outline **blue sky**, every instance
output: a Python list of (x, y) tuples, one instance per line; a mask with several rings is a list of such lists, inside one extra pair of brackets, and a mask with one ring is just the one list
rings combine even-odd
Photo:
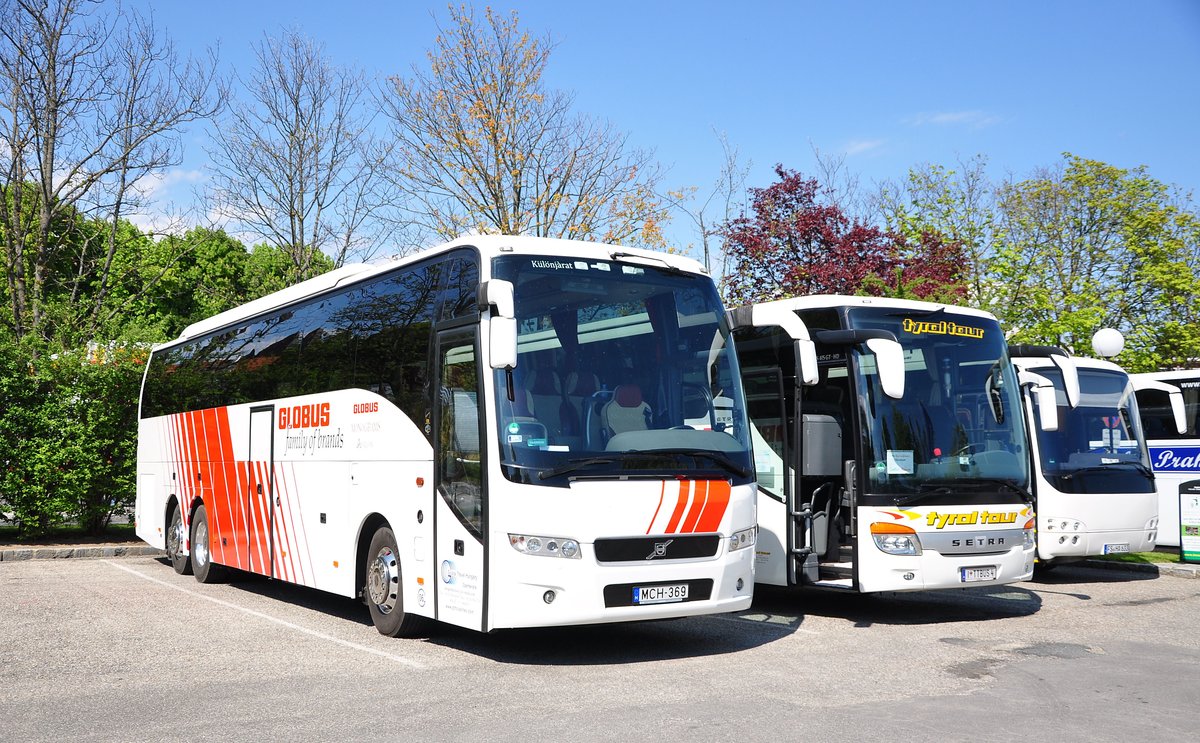
[[(845, 156), (845, 168), (867, 186), (883, 179), (902, 179), (910, 167), (926, 163), (951, 164), (978, 154), (987, 156), (992, 177), (1027, 176), (1035, 167), (1055, 165), (1064, 151), (1125, 167), (1146, 166), (1154, 178), (1195, 191), (1200, 182), (1200, 2), (1189, 0), (948, 1), (772, 2), (667, 2), (614, 0), (592, 3), (537, 1), (492, 3), (499, 10), (517, 9), (523, 27), (535, 34), (549, 33), (557, 44), (546, 73), (549, 85), (574, 92), (578, 112), (605, 117), (668, 168), (667, 185), (711, 187), (723, 162), (715, 131), (723, 132), (752, 167), (747, 186), (768, 186), (775, 162), (816, 176), (813, 147), (830, 156)], [(445, 4), (403, 0), (154, 2), (126, 0), (135, 7), (148, 8), (185, 54), (219, 42), (223, 66), (248, 70), (253, 43), (290, 25), (321, 41), (334, 62), (353, 63), (376, 75), (405, 74), (423, 58), (435, 35), (434, 13), (445, 20)], [(164, 201), (187, 202), (190, 188), (203, 180), (205, 134), (196, 129), (186, 137), (185, 161), (158, 192)]]

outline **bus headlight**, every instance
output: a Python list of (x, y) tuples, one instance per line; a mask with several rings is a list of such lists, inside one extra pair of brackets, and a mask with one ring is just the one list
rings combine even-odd
[(581, 559), (581, 550), (578, 541), (570, 538), (560, 537), (513, 534), (509, 533), (510, 545), (519, 552), (524, 554), (571, 559)]
[(870, 525), (871, 535), (877, 547), (883, 552), (893, 555), (922, 555), (922, 549), (919, 538), (914, 529), (905, 525), (883, 522), (877, 522)]
[(756, 527), (749, 528), (735, 532), (731, 535), (729, 550), (730, 552), (753, 546), (756, 541)]
[(1031, 517), (1024, 526), (1023, 535), (1023, 545), (1024, 549), (1031, 549), (1035, 547), (1036, 543), (1036, 532), (1035, 530), (1036, 520)]

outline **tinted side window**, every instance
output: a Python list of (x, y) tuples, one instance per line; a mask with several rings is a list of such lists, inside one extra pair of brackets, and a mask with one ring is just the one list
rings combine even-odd
[(779, 367), (786, 378), (795, 376), (794, 354), (790, 338), (779, 329), (774, 327), (762, 328), (746, 327), (734, 331), (734, 337), (740, 366), (744, 371), (760, 367)]
[(474, 254), (460, 252), (436, 262), (417, 265), (341, 292), (318, 297), (304, 304), (153, 354), (143, 394), (142, 417), (153, 417), (173, 413), (358, 387), (389, 398), (422, 429), (428, 424), (431, 410), (429, 379), (432, 328), (435, 322), (477, 314), (478, 264)]
[(435, 266), (421, 266), (409, 271), (391, 275), (364, 287), (361, 298), (355, 309), (357, 318), (354, 332), (358, 350), (358, 362), (355, 366), (354, 386), (377, 393), (391, 400), (423, 430), (430, 412), (428, 385), (432, 327), (437, 307), (437, 272)]
[(365, 320), (358, 314), (362, 301), (362, 289), (353, 288), (342, 293), (321, 297), (297, 309), (296, 318), (300, 331), (295, 357), (295, 364), (288, 377), (276, 387), (276, 397), (283, 397), (318, 393), (330, 390), (353, 387), (353, 372), (357, 356), (357, 332)]
[(476, 260), (473, 255), (458, 255), (438, 265), (443, 274), (443, 286), (441, 315), (438, 320), (445, 320), (469, 316), (477, 312), (477, 295), (479, 280), (479, 272)]
[(294, 375), (298, 360), (300, 341), (303, 335), (303, 317), (298, 317), (296, 311), (287, 311), (281, 314), (259, 320), (242, 328), (235, 342), (230, 345), (229, 352), (237, 354), (237, 362), (220, 376), (225, 377), (226, 385), (224, 399), (215, 404), (237, 404), (280, 397), (291, 392), (297, 386)]
[(1198, 422), (1200, 422), (1200, 380), (1185, 379), (1183, 380), (1170, 380), (1166, 383), (1180, 387), (1184, 400), (1187, 431), (1181, 435), (1177, 430), (1168, 393), (1157, 390), (1141, 390), (1136, 392), (1136, 398), (1145, 436), (1149, 439), (1174, 440), (1195, 438), (1198, 434)]

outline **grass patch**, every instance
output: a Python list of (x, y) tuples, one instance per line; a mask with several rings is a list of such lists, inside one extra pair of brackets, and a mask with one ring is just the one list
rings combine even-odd
[(53, 528), (43, 535), (36, 537), (23, 539), (19, 537), (18, 528), (14, 525), (0, 525), (0, 544), (13, 545), (66, 544), (91, 544), (113, 542), (128, 542), (137, 540), (134, 524), (130, 523), (110, 524), (100, 535), (87, 535), (81, 526), (69, 525)]
[(1180, 557), (1177, 550), (1172, 549), (1172, 551), (1158, 551), (1135, 553), (1117, 554), (1098, 556), (1096, 559), (1118, 562), (1145, 564), (1180, 564)]

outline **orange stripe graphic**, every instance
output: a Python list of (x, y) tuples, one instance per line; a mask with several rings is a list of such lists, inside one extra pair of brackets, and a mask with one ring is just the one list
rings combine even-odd
[(247, 462), (237, 461), (234, 473), (235, 503), (235, 514), (237, 538), (240, 550), (244, 548), (244, 555), (239, 555), (239, 567), (250, 572), (252, 559), (249, 547), (248, 535), (249, 531), (248, 516), (247, 484), (250, 478), (249, 466)]
[(708, 486), (708, 498), (701, 516), (695, 528), (695, 532), (706, 533), (718, 532), (731, 497), (731, 484), (727, 481), (709, 481)]
[(240, 535), (242, 531), (239, 526), (237, 493), (241, 490), (237, 487), (236, 466), (227, 409), (223, 407), (216, 409), (216, 423), (219, 434), (219, 449), (217, 453), (220, 460), (220, 480), (213, 485), (222, 489), (224, 506), (229, 532), (229, 541), (232, 547), (233, 565), (244, 570)]
[(646, 534), (649, 534), (653, 526), (662, 507), (665, 495), (665, 481), (663, 481), (660, 491), (660, 499), (653, 516), (646, 530)]
[(691, 482), (686, 480), (681, 480), (680, 485), (678, 499), (676, 506), (669, 521), (664, 533), (675, 533), (688, 502)]
[(695, 496), (693, 500), (687, 516), (680, 530), (681, 533), (690, 533), (695, 531), (697, 523), (704, 509), (708, 494), (709, 481), (696, 481), (694, 484)]
[[(304, 565), (304, 557), (307, 557), (308, 563), (311, 569), (312, 561), (311, 552), (309, 548), (304, 521), (302, 517), (297, 517), (296, 522), (298, 525), (298, 537), (304, 551), (303, 556), (298, 552), (297, 557), (301, 567), (301, 575), (305, 576)], [(289, 464), (289, 469), (293, 486), (285, 491), (288, 495), (290, 508), (298, 508), (298, 505), (293, 506), (290, 494), (294, 491), (298, 493), (298, 486), (294, 485), (296, 481), (294, 464)]]

